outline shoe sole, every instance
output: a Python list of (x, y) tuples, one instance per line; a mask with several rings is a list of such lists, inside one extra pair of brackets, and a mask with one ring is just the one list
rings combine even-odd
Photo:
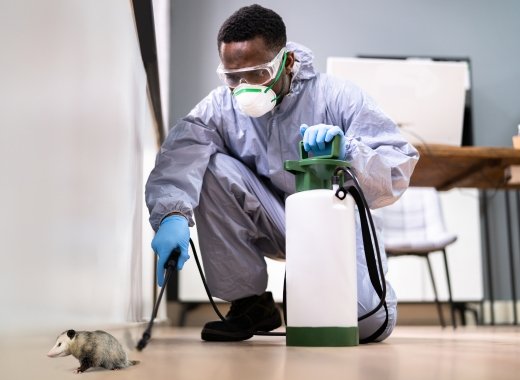
[(238, 331), (234, 332), (211, 329), (204, 327), (201, 333), (201, 339), (205, 341), (225, 342), (240, 341), (247, 340), (254, 336), (254, 333), (258, 331), (264, 332), (268, 332), (277, 328), (281, 326), (282, 324), (279, 314), (270, 319), (259, 324), (253, 327), (253, 329), (246, 331)]

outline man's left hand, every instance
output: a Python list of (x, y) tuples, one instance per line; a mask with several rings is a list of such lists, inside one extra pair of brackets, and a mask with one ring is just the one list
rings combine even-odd
[(317, 152), (321, 151), (325, 149), (325, 144), (331, 142), (333, 138), (337, 135), (342, 134), (342, 140), (341, 145), (344, 146), (344, 138), (343, 131), (337, 126), (328, 125), (324, 124), (319, 124), (311, 126), (304, 124), (300, 125), (300, 132), (303, 138), (303, 142), (305, 151), (310, 151)]

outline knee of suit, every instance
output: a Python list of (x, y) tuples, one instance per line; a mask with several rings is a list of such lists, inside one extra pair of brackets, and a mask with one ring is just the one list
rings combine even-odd
[[(385, 329), (380, 336), (375, 339), (377, 341), (382, 341), (390, 336), (397, 322), (397, 304), (395, 295), (392, 288), (388, 287), (387, 291), (386, 302), (387, 309), (383, 306), (374, 314), (358, 323), (360, 339), (367, 338), (373, 334), (384, 324), (387, 317), (387, 312), (388, 310), (388, 321)], [(358, 301), (358, 315), (361, 316), (371, 311), (371, 309), (365, 308)], [(377, 306), (375, 303), (373, 307)]]

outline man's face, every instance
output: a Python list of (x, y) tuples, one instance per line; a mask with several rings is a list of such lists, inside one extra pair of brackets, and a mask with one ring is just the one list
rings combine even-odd
[[(220, 47), (220, 55), (222, 66), (226, 69), (238, 69), (262, 65), (271, 62), (280, 51), (273, 51), (268, 49), (264, 42), (263, 38), (258, 37), (251, 40), (239, 42), (222, 43)], [(290, 75), (292, 66), (294, 62), (294, 56), (292, 52), (289, 52), (286, 60), (285, 67), (281, 69), (282, 73), (279, 79), (272, 88), (275, 93), (283, 96), (289, 91), (290, 83)], [(274, 79), (265, 84), (267, 86), (271, 85), (274, 81)], [(235, 87), (229, 87), (232, 89)]]

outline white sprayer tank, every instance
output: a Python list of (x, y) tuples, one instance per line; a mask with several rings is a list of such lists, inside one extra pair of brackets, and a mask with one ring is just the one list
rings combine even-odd
[(356, 237), (355, 230), (354, 201), (349, 194), (342, 200), (335, 195), (335, 191), (328, 189), (317, 189), (297, 192), (286, 199), (286, 270), (287, 346), (350, 346), (357, 345), (359, 340), (357, 314)]

